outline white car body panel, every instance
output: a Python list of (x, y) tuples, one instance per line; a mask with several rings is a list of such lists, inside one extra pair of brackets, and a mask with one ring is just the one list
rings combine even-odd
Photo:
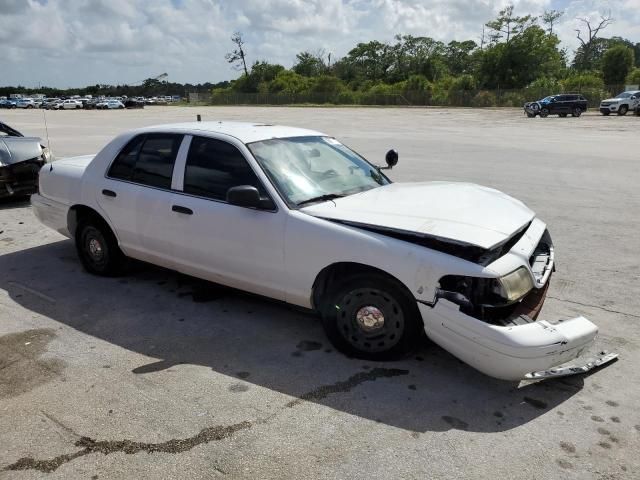
[[(386, 272), (402, 283), (417, 300), (427, 335), (454, 355), (488, 375), (509, 380), (518, 380), (533, 372), (546, 371), (579, 355), (592, 344), (598, 328), (582, 317), (554, 325), (544, 321), (510, 327), (489, 324), (463, 314), (458, 306), (438, 296), (439, 280), (446, 275), (497, 278), (525, 266), (537, 290), (545, 287), (549, 277), (536, 278), (528, 261), (547, 228), (523, 203), (495, 190), (474, 185), (443, 182), (390, 185), (299, 209), (290, 209), (255, 160), (245, 144), (270, 138), (323, 135), (317, 132), (296, 128), (227, 122), (202, 122), (144, 128), (123, 134), (105, 146), (97, 155), (60, 160), (44, 167), (40, 174), (40, 193), (31, 198), (36, 216), (46, 225), (72, 238), (69, 209), (77, 205), (88, 206), (100, 214), (111, 227), (124, 254), (195, 276), (312, 309), (314, 283), (325, 267), (344, 262), (363, 264)], [(183, 193), (184, 167), (188, 146), (193, 135), (216, 138), (231, 143), (240, 150), (275, 203), (274, 211), (251, 209)], [(106, 174), (113, 159), (133, 136), (146, 132), (181, 133), (185, 135), (173, 168), (172, 192), (108, 178)], [(485, 266), (440, 251), (347, 224), (342, 221), (372, 225), (435, 236), (488, 249), (502, 243), (519, 230), (527, 229), (507, 253)], [(193, 216), (171, 210), (174, 204), (193, 210)], [(116, 199), (102, 195), (103, 188), (117, 192)]]
[(471, 244), (490, 249), (497, 244), (503, 242), (533, 219), (534, 213), (520, 202), (496, 190), (471, 184), (447, 182), (429, 182), (427, 183), (396, 183), (304, 208), (303, 212), (320, 217), (388, 227), (400, 230), (427, 234)]

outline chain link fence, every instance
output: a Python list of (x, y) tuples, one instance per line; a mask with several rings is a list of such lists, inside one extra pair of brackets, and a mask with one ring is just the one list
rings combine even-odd
[(189, 95), (190, 101), (213, 105), (324, 105), (399, 106), (445, 106), (468, 107), (522, 107), (525, 102), (537, 100), (551, 94), (566, 93), (579, 93), (587, 98), (590, 108), (597, 108), (602, 100), (613, 96), (625, 90), (625, 85), (613, 85), (602, 88), (581, 88), (564, 92), (538, 88), (484, 90), (486, 89), (468, 90), (443, 90), (394, 92), (385, 94), (353, 91), (300, 93), (247, 93), (225, 92), (221, 93)]

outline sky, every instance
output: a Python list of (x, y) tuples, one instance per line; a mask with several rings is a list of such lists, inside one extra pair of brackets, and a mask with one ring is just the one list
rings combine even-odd
[(167, 72), (169, 81), (195, 83), (214, 82), (236, 78), (241, 74), (225, 61), (224, 54), (234, 49), (229, 37), (238, 30), (244, 34), (249, 62), (264, 60), (292, 67), (297, 52), (323, 50), (331, 53), (333, 59), (343, 56), (358, 43), (372, 40), (391, 41), (396, 33), (428, 36), (443, 41), (472, 39), (478, 42), (482, 31), (482, 25), (496, 16), (497, 12), (509, 3), (515, 4), (515, 14), (540, 14), (546, 9), (563, 10), (565, 14), (556, 29), (564, 47), (571, 52), (578, 46), (574, 30), (578, 25), (577, 17), (598, 18), (600, 13), (610, 12), (615, 21), (602, 36), (621, 36), (640, 43), (640, 0), (287, 0), (0, 0), (0, 85), (49, 86), (64, 88), (98, 84), (132, 84)]

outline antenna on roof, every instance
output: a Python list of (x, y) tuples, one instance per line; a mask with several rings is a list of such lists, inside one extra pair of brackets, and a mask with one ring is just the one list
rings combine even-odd
[(45, 109), (42, 109), (43, 116), (44, 120), (46, 134), (47, 140), (47, 147), (49, 150), (49, 154), (52, 155), (52, 151), (50, 145), (50, 141), (49, 137), (48, 126), (46, 118), (46, 114)]

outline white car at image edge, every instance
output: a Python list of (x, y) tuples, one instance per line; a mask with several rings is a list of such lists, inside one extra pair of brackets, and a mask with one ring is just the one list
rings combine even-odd
[[(537, 319), (555, 266), (553, 244), (545, 223), (521, 202), (491, 188), (452, 182), (392, 183), (382, 171), (333, 138), (318, 132), (290, 127), (234, 122), (199, 122), (143, 128), (117, 136), (97, 154), (56, 161), (40, 170), (39, 193), (31, 197), (35, 215), (46, 225), (75, 240), (80, 259), (87, 271), (100, 275), (118, 275), (129, 257), (320, 312), (327, 337), (343, 353), (376, 360), (397, 358), (415, 349), (423, 334), (466, 363), (488, 375), (507, 380), (547, 378), (584, 372), (618, 357), (604, 352), (568, 365), (591, 348), (599, 329), (583, 316), (558, 321)], [(393, 149), (386, 154), (389, 168), (398, 162)]]

